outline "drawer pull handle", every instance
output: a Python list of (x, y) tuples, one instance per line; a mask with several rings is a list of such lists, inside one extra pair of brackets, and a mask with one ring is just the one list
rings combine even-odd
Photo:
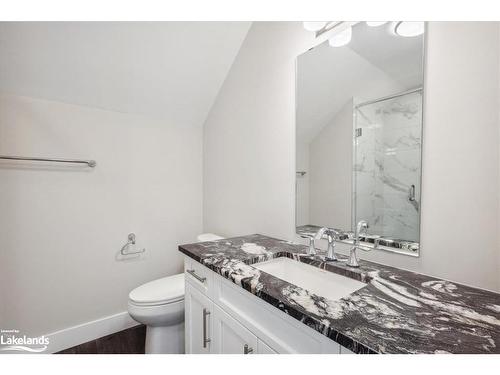
[(202, 283), (204, 283), (206, 281), (206, 277), (203, 277), (199, 276), (196, 274), (194, 269), (190, 270), (187, 270), (187, 272), (193, 276), (195, 278)]
[(207, 338), (207, 318), (210, 314), (210, 313), (205, 307), (203, 310), (203, 348), (205, 348), (207, 347), (207, 343), (211, 342), (211, 338)]
[(253, 353), (253, 349), (251, 346), (250, 348), (248, 344), (245, 344), (244, 347), (244, 354), (249, 354)]

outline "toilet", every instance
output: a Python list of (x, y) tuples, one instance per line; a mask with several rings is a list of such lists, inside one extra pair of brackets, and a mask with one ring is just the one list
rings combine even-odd
[[(181, 354), (185, 352), (184, 341), (184, 273), (158, 279), (139, 286), (130, 292), (128, 303), (128, 311), (131, 317), (138, 322), (147, 326), (146, 331), (145, 354)], [(217, 235), (209, 233), (201, 234), (197, 237), (198, 242), (211, 241), (224, 238)]]
[(142, 285), (130, 292), (128, 304), (128, 311), (132, 318), (138, 322), (146, 325), (146, 335), (145, 350), (146, 354), (175, 354), (184, 353), (184, 273), (155, 280)]
[(197, 241), (200, 242), (213, 241), (223, 239), (225, 238), (216, 234), (210, 233), (205, 233), (197, 236)]

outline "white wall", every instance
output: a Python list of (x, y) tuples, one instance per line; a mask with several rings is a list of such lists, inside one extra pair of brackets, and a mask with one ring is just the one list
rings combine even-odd
[[(428, 30), (425, 112), (424, 122), (421, 257), (417, 258), (382, 252), (360, 255), (374, 260), (481, 287), (500, 290), (499, 267), (499, 175), (500, 171), (498, 107), (499, 65), (499, 36), (498, 23), (430, 23)], [(254, 23), (219, 94), (205, 125), (204, 144), (204, 229), (230, 236), (257, 232), (287, 239), (294, 239), (294, 99), (294, 58), (309, 47), (308, 40), (299, 23)]]
[(228, 236), (241, 235), (257, 232), (289, 239), (294, 229), (295, 184), (294, 91), (294, 58), (308, 47), (311, 36), (296, 27), (298, 23), (280, 22), (258, 22), (253, 24), (247, 36), (205, 123), (204, 140), (204, 230)]
[[(0, 154), (85, 158), (94, 158), (98, 163), (94, 169), (77, 166), (57, 166), (53, 164), (17, 163), (2, 162), (0, 168), (0, 260), (2, 280), (6, 286), (2, 293), (0, 305), (5, 306), (0, 324), (1, 328), (16, 328), (26, 335), (44, 334), (127, 310), (128, 292), (144, 282), (182, 271), (181, 256), (177, 249), (179, 243), (193, 242), (202, 228), (202, 127), (167, 122), (158, 119), (12, 95), (1, 95), (0, 100)], [(145, 259), (137, 261), (116, 261), (115, 257), (131, 231), (136, 233), (138, 246), (146, 247)]]
[(310, 174), (309, 151), (309, 142), (297, 142), (296, 147), (296, 172), (307, 172), (303, 175), (296, 175), (296, 225), (298, 226), (310, 224), (310, 209), (309, 205), (310, 187)]
[[(125, 311), (128, 292), (144, 282), (181, 271), (181, 257), (177, 250), (177, 244), (193, 241), (202, 228), (202, 125), (248, 30), (251, 22), (0, 22), (0, 132), (0, 154), (35, 155), (60, 157), (95, 158), (98, 164), (94, 170), (48, 165), (0, 162), (0, 327), (18, 328), (25, 334), (43, 334)], [(137, 262), (117, 262), (114, 257), (133, 230), (137, 235), (138, 245), (147, 247), (146, 259)], [(108, 323), (89, 328), (86, 337), (99, 331), (99, 327)]]
[(309, 145), (310, 163), (309, 192), (310, 224), (324, 226), (346, 230), (351, 230), (352, 163), (353, 104), (352, 99), (347, 101), (337, 114), (318, 134)]
[(370, 258), (453, 280), (490, 289), (500, 290), (498, 263), (491, 261), (499, 255), (498, 229), (500, 225), (498, 205), (500, 190), (498, 183), (498, 161), (499, 157), (498, 78), (499, 50), (498, 23), (433, 23), (429, 25), (425, 84), (424, 117), (421, 237), (421, 258), (414, 259), (388, 254), (369, 254)]

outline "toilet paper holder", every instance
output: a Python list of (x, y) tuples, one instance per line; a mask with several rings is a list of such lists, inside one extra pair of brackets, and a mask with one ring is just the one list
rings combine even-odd
[(123, 256), (139, 254), (143, 253), (147, 250), (144, 247), (143, 249), (136, 251), (129, 251), (130, 247), (136, 243), (136, 236), (134, 233), (130, 233), (127, 238), (128, 239), (126, 244), (121, 248), (120, 252)]

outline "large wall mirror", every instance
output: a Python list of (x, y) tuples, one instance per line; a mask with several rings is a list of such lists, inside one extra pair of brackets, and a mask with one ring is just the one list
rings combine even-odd
[(328, 227), (352, 234), (357, 222), (364, 219), (370, 226), (360, 239), (368, 247), (418, 256), (420, 247), (421, 156), (422, 148), (424, 32), (412, 36), (397, 32), (397, 22), (389, 22), (373, 27), (362, 21), (353, 25), (350, 41), (342, 46), (333, 46), (327, 41), (297, 57), (296, 90), (296, 219), (297, 233), (304, 237), (312, 235), (321, 227)]

